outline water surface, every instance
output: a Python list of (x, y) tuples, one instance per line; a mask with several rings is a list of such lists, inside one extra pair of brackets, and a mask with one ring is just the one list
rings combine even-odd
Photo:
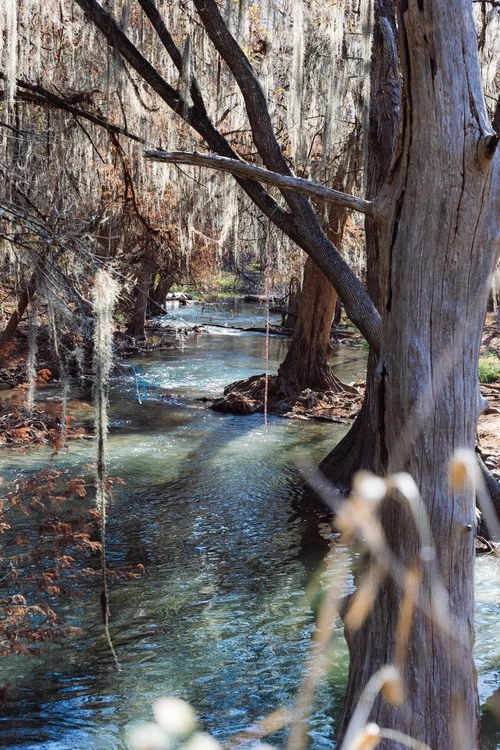
[[(56, 605), (70, 623), (84, 628), (83, 638), (43, 647), (40, 659), (11, 657), (1, 662), (2, 678), (12, 686), (0, 722), (0, 747), (16, 750), (112, 750), (124, 748), (124, 732), (133, 720), (149, 718), (154, 699), (173, 693), (192, 702), (204, 728), (224, 740), (281, 705), (290, 705), (301, 676), (314, 621), (314, 608), (303, 594), (326, 549), (318, 537), (312, 548), (303, 521), (294, 514), (293, 503), (299, 497), (301, 480), (296, 464), (297, 457), (318, 460), (339, 440), (346, 428), (338, 425), (270, 418), (266, 426), (262, 414), (243, 417), (210, 412), (197, 397), (216, 395), (230, 381), (275, 368), (286, 352), (287, 339), (272, 336), (266, 363), (266, 339), (262, 335), (209, 327), (205, 333), (173, 342), (172, 348), (140, 363), (140, 374), (125, 367), (112, 384), (109, 473), (123, 477), (127, 485), (118, 488), (109, 514), (108, 537), (109, 556), (112, 566), (142, 563), (147, 571), (141, 580), (115, 582), (111, 587), (112, 634), (123, 670), (117, 673), (102, 636), (97, 588), (90, 582), (81, 599), (61, 601)], [(478, 561), (477, 656), (483, 702), (498, 689), (500, 641), (498, 594), (498, 560), (485, 559)], [(333, 747), (335, 721), (346, 678), (347, 657), (340, 630), (335, 634), (330, 670), (318, 693), (309, 737), (313, 750)], [(42, 466), (48, 458), (45, 450), (29, 450), (25, 455), (5, 452), (0, 456), (1, 471), (6, 479)], [(72, 445), (68, 454), (57, 456), (54, 464), (75, 475), (87, 474), (94, 448), (88, 443)], [(339, 377), (353, 381), (363, 376), (365, 354), (344, 349), (332, 357)], [(228, 323), (262, 324), (262, 313), (252, 307), (239, 310), (232, 304)], [(485, 747), (500, 747), (497, 724), (490, 722)], [(201, 317), (198, 305), (177, 311), (189, 323)]]

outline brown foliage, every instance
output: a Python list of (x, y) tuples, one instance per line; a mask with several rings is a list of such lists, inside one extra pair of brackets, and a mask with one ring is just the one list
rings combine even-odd
[[(78, 628), (66, 626), (53, 608), (59, 597), (79, 598), (94, 589), (87, 584), (101, 573), (97, 556), (101, 549), (101, 544), (98, 540), (100, 514), (91, 503), (85, 480), (81, 478), (68, 478), (61, 470), (45, 469), (29, 477), (19, 476), (6, 490), (0, 504), (0, 656), (11, 654), (35, 655), (43, 642), (78, 636), (81, 632)], [(110, 578), (139, 578), (143, 571), (141, 566), (130, 570), (110, 571)]]

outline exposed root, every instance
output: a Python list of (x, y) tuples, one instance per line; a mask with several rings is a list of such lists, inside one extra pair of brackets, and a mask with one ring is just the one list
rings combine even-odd
[[(321, 419), (349, 424), (360, 409), (362, 398), (362, 391), (352, 386), (347, 386), (345, 390), (333, 391), (324, 391), (308, 389), (304, 389), (297, 395), (284, 396), (278, 389), (278, 375), (268, 376), (268, 412), (288, 417)], [(225, 388), (223, 396), (214, 400), (211, 405), (213, 410), (237, 414), (251, 414), (264, 411), (266, 377), (263, 373), (244, 380), (236, 381)]]
[[(87, 404), (80, 404), (72, 401), (69, 408), (80, 415), (80, 424), (74, 424), (75, 417), (73, 414), (65, 416), (65, 425), (62, 424), (63, 406), (61, 402), (52, 401), (40, 402), (35, 406), (30, 415), (26, 410), (20, 397), (20, 403), (11, 399), (0, 407), (0, 446), (25, 446), (29, 444), (46, 444), (57, 450), (63, 447), (64, 439), (84, 439), (93, 437), (91, 433), (81, 422), (85, 409), (89, 408)], [(15, 394), (20, 393), (23, 398), (25, 393), (16, 389)]]

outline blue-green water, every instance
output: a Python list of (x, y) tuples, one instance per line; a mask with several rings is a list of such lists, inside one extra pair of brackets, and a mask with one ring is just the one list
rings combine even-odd
[[(129, 368), (114, 380), (111, 396), (110, 474), (122, 477), (127, 484), (118, 487), (109, 513), (108, 548), (111, 565), (144, 563), (147, 573), (139, 580), (115, 582), (111, 587), (112, 634), (123, 671), (117, 673), (101, 632), (98, 588), (90, 583), (84, 597), (55, 604), (70, 623), (84, 628), (84, 637), (43, 647), (40, 658), (10, 657), (1, 661), (1, 680), (11, 683), (6, 703), (1, 709), (0, 747), (16, 750), (109, 750), (124, 747), (124, 732), (133, 720), (149, 718), (154, 699), (171, 693), (190, 700), (204, 728), (224, 740), (276, 708), (290, 704), (299, 683), (314, 622), (313, 611), (303, 592), (325, 549), (318, 538), (312, 550), (303, 525), (291, 506), (301, 493), (297, 459), (319, 460), (343, 434), (343, 426), (272, 418), (265, 427), (262, 414), (246, 417), (214, 413), (195, 398), (220, 392), (226, 383), (265, 370), (265, 336), (210, 328), (141, 364), (140, 390), (147, 397), (137, 404), (137, 384)], [(497, 559), (478, 561), (478, 664), (483, 701), (498, 688), (500, 644)], [(310, 734), (313, 750), (333, 747), (334, 723), (346, 677), (346, 656), (340, 631), (335, 634), (330, 673), (319, 689)], [(48, 453), (32, 449), (26, 454), (2, 453), (0, 463), (5, 480), (44, 465)], [(86, 473), (93, 451), (91, 443), (71, 445), (69, 453), (55, 458), (55, 465), (74, 474)], [(334, 355), (337, 375), (349, 381), (363, 377), (364, 354), (345, 350)], [(271, 338), (269, 370), (275, 370), (288, 345), (285, 339)], [(485, 747), (498, 747), (498, 727), (492, 726)], [(236, 322), (255, 316), (255, 307), (230, 316)], [(179, 310), (185, 319), (198, 313), (194, 307)]]

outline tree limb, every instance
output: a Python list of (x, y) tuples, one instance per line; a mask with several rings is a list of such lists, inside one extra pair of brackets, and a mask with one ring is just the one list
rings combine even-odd
[[(305, 197), (284, 189), (283, 194), (293, 216), (293, 233), (287, 233), (313, 259), (330, 281), (344, 304), (348, 316), (363, 334), (372, 348), (376, 351), (380, 349), (382, 320), (366, 290), (324, 232), (310, 203)], [(276, 139), (268, 109), (267, 101), (254, 68), (226, 25), (215, 0), (193, 0), (199, 16), (211, 41), (234, 76), (243, 97), (252, 132), (253, 140), (266, 167), (275, 172), (291, 176), (290, 168)]]
[[(322, 230), (312, 207), (306, 198), (286, 190), (282, 192), (292, 212), (284, 211), (259, 183), (236, 175), (236, 180), (263, 213), (308, 254), (312, 257), (333, 285), (344, 304), (348, 316), (359, 329), (376, 352), (380, 350), (382, 324), (380, 316), (364, 287)], [(223, 156), (237, 159), (237, 155), (222, 134), (213, 124), (197, 101), (198, 93), (194, 89), (193, 106), (185, 110), (178, 94), (132, 43), (118, 25), (115, 19), (95, 0), (75, 0), (90, 21), (98, 27), (108, 41), (168, 105), (204, 138), (210, 149)], [(254, 73), (250, 81), (253, 91), (247, 90), (248, 98), (246, 102), (255, 143), (260, 152), (266, 154), (263, 160), (267, 167), (277, 172), (290, 174), (286, 161), (277, 147), (264, 98), (264, 110), (259, 110), (266, 123), (256, 123), (259, 113), (258, 103), (262, 101), (258, 89), (260, 85)], [(196, 3), (198, 11), (212, 40), (226, 27), (215, 5), (207, 1), (203, 3)], [(176, 53), (155, 14), (149, 12), (148, 16), (167, 49), (175, 57)], [(238, 74), (238, 83), (243, 92), (246, 71), (249, 64), (242, 51), (232, 47), (231, 52), (239, 55), (238, 64), (242, 66)], [(143, 0), (143, 10), (149, 8), (150, 4)], [(225, 34), (220, 53), (228, 40)]]
[(318, 198), (328, 203), (333, 203), (369, 215), (373, 215), (372, 202), (324, 186), (318, 183), (299, 177), (278, 174), (258, 166), (233, 159), (212, 154), (207, 154), (195, 152), (145, 150), (145, 157), (150, 160), (178, 164), (194, 165), (227, 172), (269, 184), (304, 195)]

